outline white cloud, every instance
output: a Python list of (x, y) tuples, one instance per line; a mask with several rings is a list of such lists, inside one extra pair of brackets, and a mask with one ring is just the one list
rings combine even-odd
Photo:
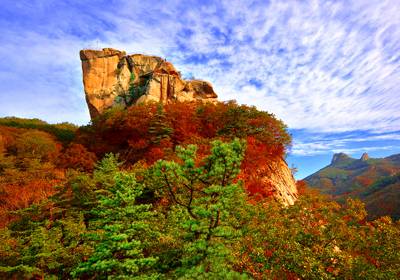
[[(15, 11), (31, 10), (23, 15), (38, 18), (29, 26), (10, 25), (7, 31), (1, 23), (2, 33), (0, 57), (13, 65), (0, 73), (1, 114), (35, 115), (51, 120), (72, 120), (83, 123), (89, 118), (85, 107), (80, 74), (79, 49), (89, 47), (113, 47), (135, 52), (159, 55), (166, 57), (185, 73), (192, 73), (196, 77), (212, 81), (222, 100), (234, 99), (274, 113), (293, 129), (305, 129), (312, 132), (334, 132), (358, 130), (368, 130), (378, 132), (400, 131), (399, 65), (400, 61), (400, 7), (396, 0), (346, 1), (315, 0), (311, 1), (230, 1), (221, 2), (169, 1), (161, 3), (154, 1), (121, 1), (105, 7), (95, 1), (89, 4), (83, 2), (75, 6), (49, 1), (27, 2)], [(35, 11), (49, 17), (45, 25), (34, 12)], [(248, 81), (257, 79), (262, 84), (255, 86)], [(31, 77), (32, 84), (26, 81), (25, 76)], [(32, 98), (28, 103), (21, 96)], [(194, 60), (193, 56), (199, 56), (200, 60)]]
[[(232, 11), (239, 5), (229, 5), (228, 18), (222, 16), (220, 21), (214, 22), (214, 26), (223, 30), (227, 25), (231, 28), (228, 57), (219, 59), (222, 65), (226, 60), (233, 65), (230, 69), (216, 70), (218, 63), (214, 60), (207, 64), (184, 64), (183, 68), (195, 73), (199, 76), (213, 81), (222, 99), (236, 98), (239, 102), (256, 105), (261, 108), (275, 113), (292, 128), (305, 128), (312, 131), (329, 132), (350, 131), (355, 129), (379, 131), (396, 131), (400, 129), (400, 99), (396, 97), (400, 88), (397, 81), (400, 79), (399, 62), (393, 62), (394, 53), (388, 58), (385, 48), (389, 43), (382, 42), (382, 35), (389, 26), (398, 25), (397, 17), (387, 17), (396, 11), (400, 13), (400, 7), (392, 1), (370, 2), (362, 5), (345, 2), (313, 1), (314, 5), (310, 5), (303, 1), (292, 1), (288, 2), (273, 1), (266, 9), (256, 9), (242, 4), (236, 13)], [(194, 31), (196, 35), (186, 41), (189, 52), (213, 53), (218, 42), (209, 38), (210, 25), (202, 25), (203, 17), (198, 17)], [(241, 87), (254, 77), (263, 82), (263, 88)], [(385, 17), (379, 17), (376, 11), (385, 11)], [(397, 33), (388, 38), (395, 42)], [(396, 45), (394, 49), (398, 51), (400, 46)], [(189, 55), (186, 50), (182, 55)], [(239, 24), (231, 25), (238, 20)], [(205, 43), (210, 46), (207, 50)]]
[(293, 147), (290, 154), (297, 156), (310, 156), (326, 154), (335, 153), (345, 153), (350, 155), (358, 153), (382, 151), (390, 151), (397, 147), (393, 146), (383, 146), (379, 145), (375, 146), (363, 146), (352, 148), (347, 147), (343, 144), (337, 143), (336, 144), (334, 140), (333, 143), (296, 143)]
[(400, 133), (372, 134), (366, 132), (356, 131), (348, 135), (334, 134), (309, 134), (308, 137), (298, 137), (294, 139), (294, 143), (290, 150), (290, 154), (296, 156), (309, 156), (326, 154), (343, 152), (344, 153), (353, 154), (371, 151), (398, 151), (400, 146)]

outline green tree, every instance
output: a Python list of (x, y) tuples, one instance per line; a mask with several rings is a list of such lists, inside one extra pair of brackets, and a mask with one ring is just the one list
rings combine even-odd
[(244, 155), (245, 143), (236, 139), (230, 143), (224, 143), (218, 140), (212, 142), (211, 154), (200, 165), (196, 155), (196, 146), (190, 144), (187, 148), (177, 147), (177, 152), (180, 162), (168, 161), (158, 161), (152, 169), (152, 185), (162, 195), (167, 195), (174, 205), (168, 214), (171, 221), (175, 222), (180, 231), (176, 231), (178, 238), (184, 240), (180, 267), (176, 269), (176, 276), (186, 279), (207, 279), (232, 278), (246, 277), (232, 270), (232, 257), (230, 246), (241, 234), (241, 227), (246, 219), (243, 215), (245, 211), (240, 211), (246, 207), (245, 196), (242, 183), (236, 180), (240, 170), (240, 165)]
[(95, 217), (92, 211), (99, 203), (97, 194), (113, 187), (115, 183), (114, 178), (119, 171), (121, 163), (118, 162), (118, 157), (112, 154), (108, 154), (96, 166), (93, 176), (80, 172), (70, 171), (69, 178), (65, 184), (57, 187), (57, 193), (48, 200), (14, 212), (16, 221), (0, 233), (0, 278), (6, 278), (28, 279), (38, 277), (68, 279), (73, 268), (77, 266), (82, 259), (88, 259), (98, 241), (84, 238), (87, 234), (98, 229), (89, 228), (89, 222)]
[(23, 210), (23, 219), (11, 227), (11, 229), (2, 229), (0, 233), (0, 278), (5, 279), (19, 279), (58, 278), (63, 279), (68, 278), (72, 267), (76, 265), (82, 257), (86, 256), (91, 250), (89, 245), (82, 242), (82, 234), (86, 232), (86, 228), (83, 222), (83, 215), (68, 215), (62, 219), (56, 221), (48, 220), (40, 221), (28, 220), (29, 216), (40, 211), (38, 207), (32, 207)]
[(95, 217), (92, 222), (94, 226), (98, 231), (91, 234), (90, 239), (99, 241), (92, 256), (85, 262), (81, 263), (72, 273), (72, 277), (93, 276), (97, 279), (156, 279), (157, 275), (153, 273), (151, 269), (157, 260), (150, 256), (145, 256), (143, 251), (146, 246), (146, 240), (156, 237), (154, 232), (150, 229), (149, 220), (152, 218), (151, 205), (136, 203), (136, 198), (142, 194), (142, 186), (137, 183), (135, 177), (131, 174), (120, 172), (114, 176), (115, 184), (99, 197), (99, 205), (91, 212)]
[(157, 110), (150, 123), (149, 130), (149, 134), (151, 135), (151, 139), (150, 141), (154, 144), (160, 144), (161, 140), (165, 139), (169, 139), (169, 138), (173, 131), (173, 129), (167, 125), (167, 123), (165, 113), (162, 104), (158, 104), (157, 106)]
[(240, 252), (237, 259), (237, 269), (246, 271), (256, 279), (397, 279), (400, 274), (400, 255), (395, 248), (399, 246), (399, 224), (395, 225), (390, 219), (386, 218), (370, 223), (365, 221), (366, 212), (362, 202), (350, 199), (344, 207), (317, 194), (304, 194), (293, 206), (285, 207), (274, 201), (269, 201), (255, 205), (256, 212), (251, 219), (249, 230), (242, 240), (236, 244), (238, 246), (236, 252)]

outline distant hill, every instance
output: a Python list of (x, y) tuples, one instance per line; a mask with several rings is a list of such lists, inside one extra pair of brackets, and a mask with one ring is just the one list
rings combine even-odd
[(0, 126), (27, 129), (35, 129), (46, 132), (54, 136), (61, 142), (65, 144), (69, 143), (74, 139), (76, 130), (79, 128), (74, 124), (65, 122), (56, 124), (50, 124), (42, 120), (38, 119), (30, 119), (14, 117), (5, 117), (0, 119)]
[(400, 154), (393, 155), (385, 158), (371, 158), (365, 152), (360, 159), (354, 159), (343, 153), (338, 153), (333, 156), (331, 164), (323, 168), (317, 172), (304, 179), (311, 188), (317, 189), (322, 193), (330, 195), (337, 201), (342, 202), (348, 197), (359, 198), (365, 203), (370, 218), (374, 218), (380, 216), (389, 215), (396, 219), (400, 219)]

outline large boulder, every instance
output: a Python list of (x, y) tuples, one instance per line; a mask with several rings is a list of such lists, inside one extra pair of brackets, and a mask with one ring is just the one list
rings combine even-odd
[(212, 86), (209, 82), (198, 80), (192, 80), (187, 82), (184, 90), (189, 93), (193, 94), (194, 97), (197, 98), (201, 99), (206, 98), (216, 98), (218, 97), (214, 91)]
[(115, 86), (118, 84), (118, 78), (117, 67), (121, 60), (126, 54), (123, 52), (109, 48), (106, 48), (101, 51), (91, 50), (83, 50), (80, 52), (80, 56), (82, 63), (83, 79), (85, 94), (91, 117), (94, 117), (113, 105), (115, 98), (118, 94)]
[(195, 80), (186, 81), (182, 79), (180, 74), (172, 64), (161, 57), (138, 54), (128, 55), (123, 51), (116, 50), (111, 48), (105, 48), (102, 50), (81, 50), (80, 55), (82, 63), (84, 90), (91, 117), (94, 118), (109, 108), (117, 105), (126, 107), (134, 104), (152, 101), (166, 103), (176, 100), (181, 101), (192, 101), (196, 100), (209, 101), (213, 102), (217, 100), (217, 94), (215, 93), (211, 84), (205, 81)]

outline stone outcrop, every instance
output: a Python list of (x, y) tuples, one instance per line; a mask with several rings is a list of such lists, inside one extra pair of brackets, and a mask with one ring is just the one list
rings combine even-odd
[(369, 160), (369, 156), (368, 153), (363, 153), (360, 159), (361, 161), (365, 161)]
[(80, 52), (80, 57), (82, 62), (83, 80), (86, 99), (89, 108), (90, 114), (92, 118), (96, 116), (107, 108), (111, 107), (114, 103), (115, 98), (118, 94), (116, 90), (116, 86), (121, 78), (121, 74), (117, 75), (116, 70), (121, 59), (126, 55), (125, 52), (121, 52), (113, 49), (103, 49), (102, 51), (84, 50)]
[(93, 118), (104, 112), (107, 109), (116, 105), (123, 106), (128, 106), (139, 103), (153, 101), (166, 103), (173, 100), (184, 101), (192, 101), (196, 100), (209, 101), (213, 102), (217, 100), (217, 94), (215, 93), (211, 84), (207, 82), (199, 80), (183, 80), (180, 74), (171, 63), (157, 56), (150, 56), (139, 54), (127, 55), (125, 52), (109, 48), (105, 48), (101, 50), (81, 50), (80, 55), (82, 63), (84, 90), (91, 117)]
[(260, 168), (261, 172), (269, 175), (261, 177), (267, 185), (271, 185), (276, 190), (274, 195), (276, 199), (285, 205), (293, 205), (296, 200), (297, 200), (298, 194), (296, 182), (291, 171), (286, 162), (282, 159), (279, 159), (272, 161), (266, 166)]
[(347, 154), (343, 153), (337, 153), (335, 154), (334, 154), (331, 161), (331, 165), (339, 164), (343, 162), (345, 162), (350, 159), (351, 159)]

